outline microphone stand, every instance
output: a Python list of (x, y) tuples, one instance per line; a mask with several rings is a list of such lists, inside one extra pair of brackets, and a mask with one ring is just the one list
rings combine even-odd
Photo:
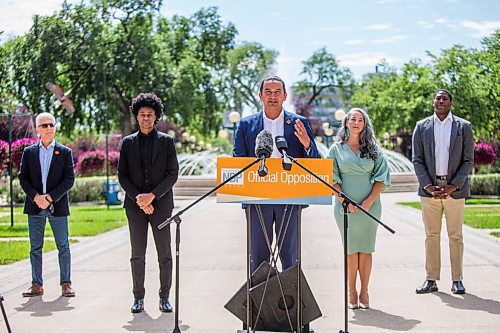
[(12, 332), (9, 324), (6, 312), (3, 304), (4, 298), (1, 294), (0, 297), (0, 305), (2, 314), (6, 325), (7, 331), (9, 333), (11, 333)]
[(176, 214), (160, 224), (157, 229), (161, 229), (173, 222), (177, 223), (176, 224), (176, 250), (175, 255), (176, 259), (175, 276), (176, 274), (175, 289), (175, 324), (174, 329), (171, 333), (181, 333), (179, 325), (179, 282), (180, 260), (180, 225), (182, 221), (180, 217), (182, 214), (211, 194), (229, 182), (260, 161), (264, 161), (266, 156), (260, 156), (252, 162), (246, 166), (214, 188), (180, 211)]
[(344, 317), (345, 325), (344, 330), (339, 330), (339, 333), (349, 333), (348, 330), (348, 281), (347, 274), (348, 276), (347, 267), (347, 241), (348, 233), (347, 235), (348, 225), (348, 206), (351, 204), (359, 209), (394, 235), (395, 231), (375, 217), (363, 208), (355, 201), (350, 198), (345, 193), (338, 190), (331, 185), (326, 182), (314, 173), (304, 166), (293, 157), (286, 154), (286, 151), (282, 150), (283, 157), (290, 159), (294, 163), (321, 182), (340, 196), (344, 201), (342, 202), (344, 221), (343, 235), (344, 235), (344, 278)]

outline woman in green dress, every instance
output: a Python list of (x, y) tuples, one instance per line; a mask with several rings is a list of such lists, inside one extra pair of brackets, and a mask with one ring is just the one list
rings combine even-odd
[[(371, 122), (365, 111), (359, 108), (353, 108), (346, 115), (339, 130), (338, 136), (340, 141), (331, 146), (328, 157), (333, 159), (334, 167), (333, 179), (335, 188), (342, 191), (374, 216), (380, 219), (381, 211), (380, 194), (384, 188), (390, 186), (390, 176), (388, 166), (385, 157), (376, 142)], [(347, 249), (348, 255), (349, 308), (354, 309), (360, 307), (365, 309), (369, 307), (368, 285), (372, 267), (372, 254), (375, 250), (375, 243), (378, 224), (353, 205), (348, 206), (349, 217)], [(334, 213), (336, 222), (343, 238), (344, 218), (342, 204), (343, 199), (336, 194)], [(356, 282), (358, 273), (360, 278), (361, 286), (359, 297), (356, 287)]]

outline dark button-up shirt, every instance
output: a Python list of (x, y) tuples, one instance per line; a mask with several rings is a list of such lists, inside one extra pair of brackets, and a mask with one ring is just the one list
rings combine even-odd
[(153, 129), (150, 133), (146, 135), (139, 131), (139, 148), (141, 164), (142, 177), (141, 192), (144, 193), (148, 193), (153, 190), (152, 177), (152, 167), (153, 139), (156, 134), (156, 130)]

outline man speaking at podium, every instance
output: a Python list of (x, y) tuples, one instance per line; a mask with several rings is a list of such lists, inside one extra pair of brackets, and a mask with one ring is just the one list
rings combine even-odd
[[(319, 154), (313, 138), (310, 126), (306, 118), (286, 111), (281, 107), (287, 96), (284, 80), (276, 76), (268, 76), (261, 82), (259, 93), (259, 97), (263, 104), (264, 110), (242, 119), (235, 134), (233, 157), (255, 157), (256, 136), (265, 129), (273, 135), (273, 142), (276, 136), (284, 136), (288, 144), (287, 154), (296, 158), (319, 158)], [(261, 209), (265, 227), (270, 244), (273, 240), (273, 223), (275, 232), (278, 237), (278, 244), (282, 243), (280, 251), (280, 257), (283, 271), (296, 263), (297, 249), (297, 225), (298, 213), (297, 206), (288, 205), (261, 205)], [(252, 258), (251, 267), (253, 273), (263, 261), (270, 261), (270, 252), (259, 219), (255, 205), (251, 207), (251, 225), (252, 231), (251, 254)], [(282, 222), (286, 222), (290, 216), (290, 221), (283, 239), (283, 232), (280, 233)], [(281, 154), (274, 145), (271, 157), (281, 157)]]

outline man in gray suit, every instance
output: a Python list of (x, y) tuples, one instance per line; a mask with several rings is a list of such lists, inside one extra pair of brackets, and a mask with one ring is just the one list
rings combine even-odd
[(446, 217), (446, 223), (449, 241), (452, 282), (451, 291), (455, 294), (465, 294), (465, 288), (462, 282), (463, 260), (463, 243), (462, 228), (464, 221), (464, 214), (465, 198), (470, 197), (470, 185), (468, 177), (473, 167), (474, 151), (474, 144), (471, 123), (451, 113), (452, 97), (446, 89), (441, 89), (436, 93), (433, 103), (435, 114), (418, 122), (413, 133), (413, 154), (412, 159), (419, 184), (418, 194), (421, 198), (423, 222), (425, 226), (426, 270), (427, 276), (422, 286), (416, 289), (417, 294), (433, 292), (438, 290), (436, 281), (440, 279), (440, 239), (443, 210)]

